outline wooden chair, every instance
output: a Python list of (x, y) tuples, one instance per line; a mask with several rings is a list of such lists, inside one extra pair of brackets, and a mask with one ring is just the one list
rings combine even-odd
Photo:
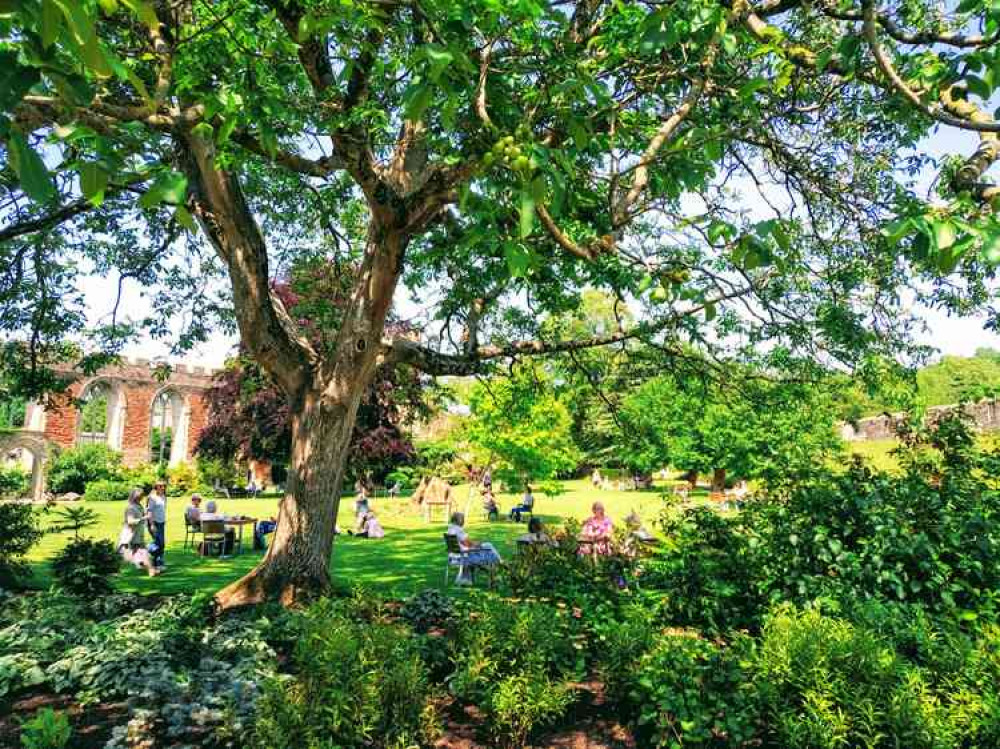
[(195, 548), (195, 542), (196, 536), (202, 534), (202, 529), (200, 521), (193, 521), (185, 514), (185, 535), (183, 548), (191, 548)]
[(201, 521), (201, 530), (203, 538), (201, 547), (202, 551), (202, 555), (209, 555), (211, 550), (218, 547), (220, 557), (224, 557), (226, 548), (226, 533), (225, 522), (221, 520)]

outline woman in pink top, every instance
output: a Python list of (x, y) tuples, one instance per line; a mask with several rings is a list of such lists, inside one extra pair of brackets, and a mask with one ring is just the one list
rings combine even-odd
[(579, 554), (599, 554), (606, 555), (611, 553), (610, 543), (613, 527), (611, 519), (606, 516), (604, 507), (601, 502), (595, 502), (592, 507), (592, 515), (583, 525), (579, 538)]

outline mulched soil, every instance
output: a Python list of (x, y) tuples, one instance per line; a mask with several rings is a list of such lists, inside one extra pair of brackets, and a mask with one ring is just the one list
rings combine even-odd
[(7, 705), (0, 706), (0, 749), (15, 749), (20, 747), (20, 726), (22, 722), (31, 718), (36, 711), (48, 707), (67, 714), (73, 726), (72, 749), (101, 749), (110, 737), (113, 726), (124, 724), (127, 719), (126, 703), (103, 703), (82, 708), (72, 697), (43, 693), (22, 697)]
[[(31, 717), (37, 710), (47, 707), (63, 712), (70, 718), (74, 730), (72, 749), (101, 749), (109, 738), (114, 726), (124, 724), (127, 718), (126, 703), (103, 703), (82, 708), (72, 697), (43, 693), (22, 697), (10, 704), (0, 707), (0, 749), (17, 749), (20, 745), (20, 724)], [(598, 682), (575, 685), (579, 696), (561, 727), (541, 735), (528, 749), (636, 749), (636, 743), (627, 728), (608, 717), (602, 687)], [(444, 706), (445, 735), (436, 745), (437, 749), (491, 749), (485, 717), (477, 708), (452, 701)]]

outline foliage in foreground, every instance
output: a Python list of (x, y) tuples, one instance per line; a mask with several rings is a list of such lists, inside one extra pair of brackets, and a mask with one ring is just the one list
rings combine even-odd
[(40, 539), (43, 533), (39, 523), (38, 513), (32, 505), (28, 504), (0, 502), (0, 589), (15, 587), (19, 578), (28, 573), (24, 558), (29, 549)]
[(339, 602), (327, 600), (315, 604), (295, 624), (296, 645), (292, 655), (292, 675), (277, 677), (267, 683), (257, 709), (254, 746), (263, 749), (294, 749), (326, 746), (332, 738), (339, 746), (369, 746), (401, 749), (415, 744), (426, 745), (434, 739), (438, 730), (428, 677), (417, 643), (405, 629), (384, 622), (359, 620)]
[(113, 543), (107, 539), (75, 538), (61, 551), (55, 557), (52, 562), (52, 572), (61, 587), (74, 595), (85, 596), (96, 596), (110, 593), (113, 588), (111, 577), (118, 571), (121, 565), (121, 559)]

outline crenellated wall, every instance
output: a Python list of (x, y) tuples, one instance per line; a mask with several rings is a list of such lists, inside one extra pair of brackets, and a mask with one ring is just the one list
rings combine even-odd
[(89, 376), (79, 375), (65, 395), (51, 398), (44, 408), (35, 403), (28, 409), (32, 428), (42, 432), (48, 441), (62, 447), (71, 447), (79, 441), (79, 414), (78, 399), (99, 382), (106, 384), (109, 392), (105, 436), (107, 444), (123, 453), (124, 463), (131, 465), (149, 461), (154, 399), (163, 393), (170, 412), (173, 431), (170, 459), (172, 465), (189, 459), (206, 419), (206, 405), (202, 394), (211, 386), (215, 369), (179, 364), (173, 366), (165, 378), (157, 364), (145, 359), (129, 358)]

